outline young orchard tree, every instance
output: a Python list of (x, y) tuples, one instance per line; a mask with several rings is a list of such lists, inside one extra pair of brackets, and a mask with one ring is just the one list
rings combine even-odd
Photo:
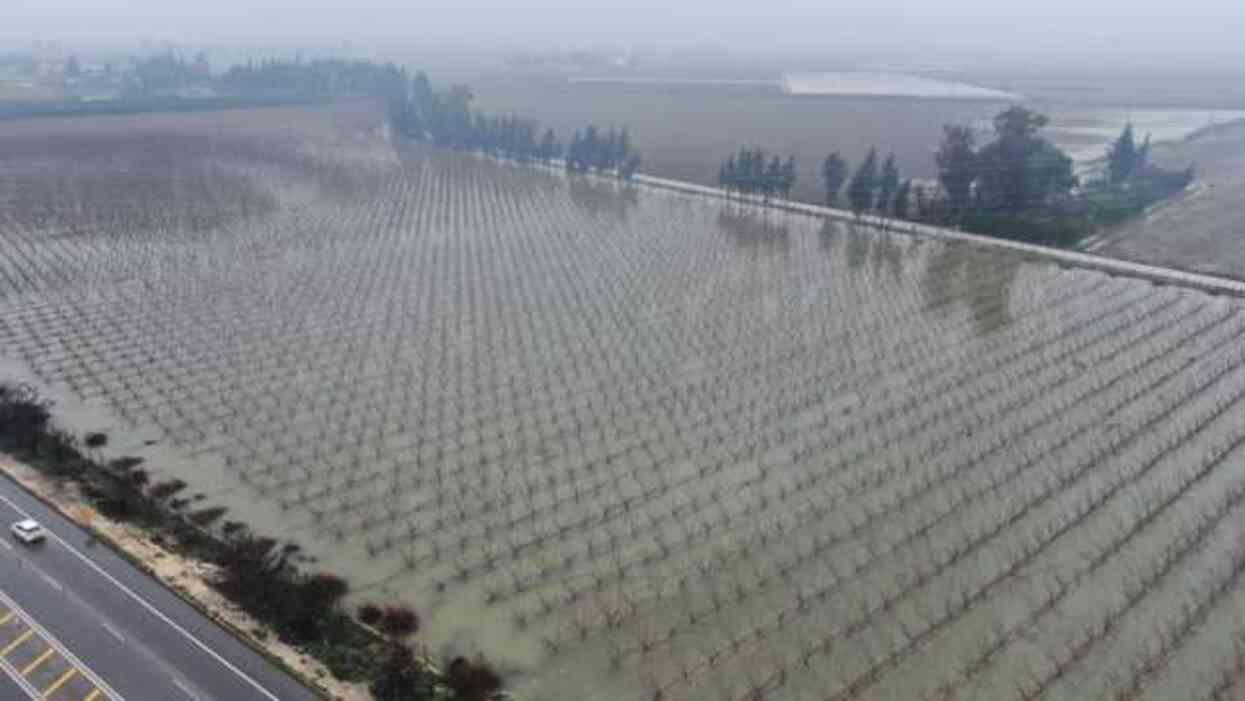
[(854, 213), (859, 216), (873, 208), (878, 188), (878, 169), (876, 148), (871, 148), (848, 185), (848, 198)]
[(838, 195), (847, 179), (849, 170), (849, 164), (837, 151), (828, 156), (822, 164), (821, 175), (825, 192), (825, 200), (827, 205), (834, 206), (838, 200)]

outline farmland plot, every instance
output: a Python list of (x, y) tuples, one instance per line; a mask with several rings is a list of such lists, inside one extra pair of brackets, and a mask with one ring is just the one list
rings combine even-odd
[[(168, 451), (155, 469), (186, 480), (243, 519), (293, 539), (368, 595), (401, 594), (425, 611), (432, 647), (480, 648), (510, 668), (519, 694), (542, 699), (1230, 698), (1245, 684), (1245, 502), (1245, 321), (1238, 301), (961, 243), (925, 241), (677, 193), (634, 190), (419, 148), (396, 150), (370, 129), (312, 111), (225, 116), (5, 125), (0, 154), (46, 129), (45, 149), (0, 160), (0, 348), (44, 381), (118, 419), (117, 431), (156, 436)], [(53, 144), (76, 142), (73, 170)]]

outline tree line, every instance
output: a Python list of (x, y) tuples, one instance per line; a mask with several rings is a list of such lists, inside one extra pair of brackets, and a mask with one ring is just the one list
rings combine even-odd
[(718, 179), (719, 185), (729, 192), (734, 191), (743, 194), (760, 194), (766, 198), (777, 194), (787, 198), (797, 181), (797, 175), (795, 157), (790, 155), (785, 161), (777, 155), (768, 156), (762, 148), (742, 147), (738, 154), (728, 158), (721, 166)]
[(626, 128), (589, 126), (577, 131), (565, 145), (551, 128), (541, 128), (539, 121), (514, 114), (494, 115), (474, 107), (475, 93), (464, 84), (437, 89), (424, 71), (410, 72), (392, 63), (378, 64), (369, 61), (328, 59), (308, 61), (273, 60), (232, 67), (217, 82), (226, 92), (259, 97), (281, 95), (301, 97), (375, 97), (386, 101), (391, 125), (401, 136), (459, 150), (469, 150), (522, 161), (538, 161), (550, 164), (563, 160), (567, 171), (609, 173), (630, 179), (642, 162)]
[[(626, 127), (587, 125), (564, 143), (551, 128), (543, 128), (536, 120), (514, 114), (496, 115), (474, 108), (475, 93), (463, 84), (437, 90), (425, 72), (411, 72), (393, 63), (337, 59), (269, 59), (232, 66), (219, 76), (213, 76), (205, 55), (190, 61), (171, 52), (134, 60), (124, 79), (127, 86), (124, 103), (141, 109), (151, 105), (158, 107), (189, 89), (201, 89), (210, 96), (197, 99), (205, 106), (237, 106), (232, 100), (253, 100), (262, 105), (283, 100), (299, 101), (365, 97), (378, 99), (386, 103), (391, 126), (401, 136), (459, 150), (470, 150), (521, 161), (562, 162), (568, 172), (612, 174), (629, 179), (643, 162)], [(179, 109), (194, 109), (193, 100), (191, 104), (169, 103)], [(109, 106), (110, 111), (122, 110), (122, 106)], [(29, 110), (23, 105), (18, 116)]]
[[(1053, 245), (1072, 245), (1100, 226), (1117, 223), (1186, 188), (1194, 178), (1194, 169), (1168, 170), (1151, 163), (1149, 137), (1139, 144), (1129, 123), (1107, 152), (1102, 175), (1083, 180), (1075, 175), (1072, 159), (1040, 133), (1049, 121), (1046, 115), (1015, 105), (992, 118), (992, 140), (978, 146), (976, 132), (969, 126), (947, 125), (934, 158), (938, 174), (936, 184), (923, 185), (902, 177), (893, 153), (879, 162), (879, 151), (872, 147), (854, 170), (840, 152), (831, 153), (820, 166), (825, 205), (846, 206), (857, 216), (867, 214), (961, 228), (979, 233)], [(787, 197), (796, 180), (795, 158), (783, 161), (759, 148), (743, 147), (719, 167), (718, 184), (729, 192)]]
[(611, 173), (629, 179), (640, 166), (641, 157), (632, 144), (628, 129), (610, 126), (607, 130), (592, 124), (574, 134), (565, 145), (551, 128), (542, 129), (536, 120), (515, 115), (495, 116), (473, 108), (474, 93), (467, 86), (455, 85), (443, 90), (436, 90), (426, 74), (420, 71), (408, 80), (403, 76), (401, 87), (388, 96), (391, 123), (397, 132), (406, 137), (460, 150), (473, 150), (523, 161), (538, 161), (551, 164), (561, 159), (569, 172)]
[(318, 59), (309, 61), (273, 59), (233, 66), (215, 81), (220, 92), (229, 94), (260, 97), (288, 96), (305, 98), (370, 97), (388, 98), (399, 93), (405, 79), (405, 71), (392, 63), (378, 64), (364, 60)]
[[(877, 149), (871, 149), (853, 175), (847, 160), (837, 151), (823, 161), (820, 173), (827, 206), (840, 205), (840, 195), (846, 185), (846, 198), (852, 210), (858, 215), (869, 213), (907, 218), (912, 189), (911, 180), (902, 180), (894, 154), (888, 155), (879, 167)], [(730, 156), (719, 168), (718, 184), (730, 193), (760, 195), (764, 198), (777, 195), (788, 197), (798, 179), (795, 156), (789, 156), (784, 160), (757, 147), (742, 147), (738, 154)]]
[(1162, 168), (1150, 162), (1150, 137), (1138, 146), (1131, 123), (1126, 125), (1106, 153), (1103, 174), (1082, 178), (1075, 175), (1072, 159), (1040, 134), (1050, 121), (1046, 116), (1017, 105), (994, 116), (992, 140), (978, 148), (974, 131), (965, 126), (947, 126), (935, 157), (940, 188), (919, 210), (918, 219), (936, 224), (953, 226), (980, 233), (1051, 245), (1072, 245), (1102, 226), (1117, 223), (1186, 188), (1194, 179), (1193, 167), (1177, 171)]
[[(600, 172), (614, 172), (625, 178), (630, 178), (637, 170), (641, 161), (639, 154), (633, 148), (627, 128), (616, 129), (613, 125), (603, 133), (596, 125), (589, 125), (583, 133), (575, 132), (566, 151), (565, 162), (568, 171), (577, 172), (586, 172), (593, 170)], [(552, 131), (546, 133), (546, 139), (552, 138)]]

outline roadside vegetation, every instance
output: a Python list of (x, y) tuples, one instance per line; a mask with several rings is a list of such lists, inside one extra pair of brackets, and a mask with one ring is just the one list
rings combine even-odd
[(192, 500), (177, 497), (188, 485), (180, 480), (154, 482), (139, 458), (121, 458), (103, 463), (90, 454), (108, 442), (105, 433), (90, 433), (83, 441), (53, 424), (50, 403), (28, 384), (0, 383), (0, 450), (58, 481), (78, 483), (96, 509), (113, 519), (139, 525), (168, 546), (217, 566), (220, 574), (212, 586), (283, 639), (323, 662), (339, 680), (367, 683), (378, 701), (484, 701), (498, 695), (503, 680), (485, 659), (456, 657), (439, 667), (431, 662), (427, 651), (410, 640), (420, 629), (419, 614), (403, 604), (365, 605), (354, 615), (343, 604), (350, 585), (337, 575), (306, 571), (297, 545), (257, 535), (240, 522), (224, 520), (225, 508), (189, 509)]

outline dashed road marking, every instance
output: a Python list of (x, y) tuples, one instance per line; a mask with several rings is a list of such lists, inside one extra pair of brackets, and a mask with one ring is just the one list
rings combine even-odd
[(77, 669), (71, 666), (67, 671), (41, 692), (42, 696), (49, 697), (58, 690), (74, 676), (77, 674)]
[(191, 699), (195, 701), (198, 701), (198, 696), (187, 686), (179, 679), (177, 677), (173, 677), (173, 683)]
[[(58, 692), (57, 701), (68, 701), (68, 696), (78, 697), (89, 689), (88, 699), (121, 701), (121, 697), (65, 647), (5, 593), (0, 589), (0, 610), (6, 611), (0, 619), (0, 626), (20, 624), (22, 632), (15, 638), (4, 637), (8, 642), (0, 652), (0, 671), (12, 678), (33, 699), (49, 699)], [(21, 654), (23, 667), (19, 672), (10, 656), (33, 637), (38, 646), (29, 651), (45, 648), (38, 656), (28, 661), (26, 654)], [(47, 688), (40, 693), (32, 683), (48, 684)]]
[[(111, 584), (116, 587), (140, 606), (167, 625), (200, 650), (254, 689), (268, 701), (281, 701), (278, 697), (245, 672), (219, 654), (209, 646), (161, 611), (154, 605), (125, 585), (95, 562), (68, 543), (64, 538), (49, 530), (49, 537)], [(25, 518), (32, 518), (28, 512), (8, 497), (0, 494), (0, 500)]]
[(27, 676), (50, 658), (56, 651), (53, 647), (49, 646), (43, 653), (33, 660), (24, 668), (19, 672), (23, 677)]
[(25, 631), (0, 651), (0, 657), (6, 656), (11, 652), (18, 647), (34, 634), (34, 629), (29, 627)]
[(50, 576), (46, 574), (42, 574), (41, 577), (52, 587), (58, 591), (63, 591), (63, 586), (56, 580)]
[(107, 622), (102, 622), (101, 624), (110, 634), (116, 638), (121, 642), (125, 642), (124, 636), (115, 628)]
[(0, 656), (0, 669), (15, 681), (15, 682), (30, 699), (37, 701), (40, 697), (38, 691), (25, 678), (20, 676), (15, 668), (4, 658)]

